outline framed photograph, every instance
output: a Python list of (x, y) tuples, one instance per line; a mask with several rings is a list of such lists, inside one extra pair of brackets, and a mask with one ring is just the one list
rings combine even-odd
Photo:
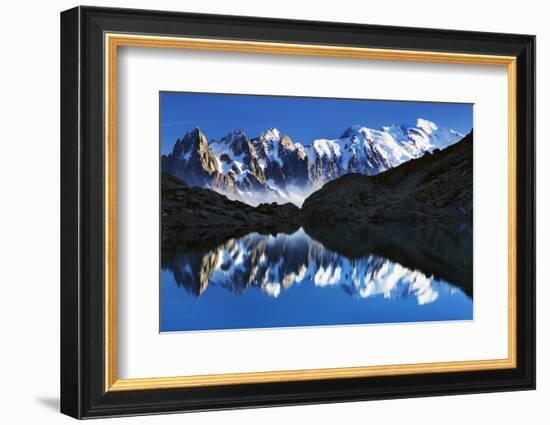
[(61, 362), (61, 412), (79, 418), (532, 389), (535, 385), (535, 86), (535, 36), (120, 9), (78, 7), (61, 13), (61, 191), (62, 195)]

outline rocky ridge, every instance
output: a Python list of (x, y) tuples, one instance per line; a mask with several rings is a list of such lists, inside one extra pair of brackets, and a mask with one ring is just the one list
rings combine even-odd
[(377, 130), (355, 125), (347, 128), (338, 139), (317, 139), (307, 145), (294, 141), (274, 127), (251, 139), (241, 130), (236, 130), (220, 139), (210, 141), (198, 127), (176, 140), (170, 153), (161, 157), (162, 170), (180, 178), (190, 185), (212, 189), (229, 197), (255, 205), (262, 202), (293, 203), (300, 206), (304, 199), (325, 183), (350, 173), (375, 175), (411, 159), (417, 158), (439, 146), (456, 142), (463, 137), (459, 132), (445, 128), (440, 128), (430, 121), (419, 119), (413, 125), (394, 125)]

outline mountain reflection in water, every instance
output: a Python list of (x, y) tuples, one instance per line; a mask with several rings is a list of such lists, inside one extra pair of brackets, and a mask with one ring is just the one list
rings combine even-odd
[(371, 229), (300, 229), (290, 234), (280, 233), (273, 235), (254, 233), (230, 239), (214, 247), (181, 252), (164, 250), (161, 278), (161, 331), (172, 331), (382, 323), (472, 319), (472, 284), (471, 231), (446, 232), (442, 229), (395, 229), (391, 231)]

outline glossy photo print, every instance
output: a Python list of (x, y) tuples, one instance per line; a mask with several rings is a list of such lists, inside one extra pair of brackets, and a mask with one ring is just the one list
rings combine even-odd
[(160, 92), (160, 221), (161, 225), (160, 332), (226, 330), (468, 320), (473, 320), (473, 104), (178, 92)]

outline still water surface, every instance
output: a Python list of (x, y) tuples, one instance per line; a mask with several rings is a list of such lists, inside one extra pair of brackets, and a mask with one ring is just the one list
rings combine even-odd
[[(311, 326), (459, 320), (471, 320), (473, 316), (473, 303), (470, 290), (461, 281), (458, 273), (456, 283), (426, 272), (425, 259), (414, 254), (402, 256), (407, 260), (407, 266), (367, 249), (358, 254), (343, 253), (326, 247), (301, 228), (291, 234), (264, 235), (255, 233), (231, 239), (213, 248), (194, 251), (163, 253), (163, 266), (161, 272), (161, 332)], [(422, 252), (422, 246), (411, 248), (409, 240), (409, 252)], [(411, 266), (411, 258), (424, 268)]]

